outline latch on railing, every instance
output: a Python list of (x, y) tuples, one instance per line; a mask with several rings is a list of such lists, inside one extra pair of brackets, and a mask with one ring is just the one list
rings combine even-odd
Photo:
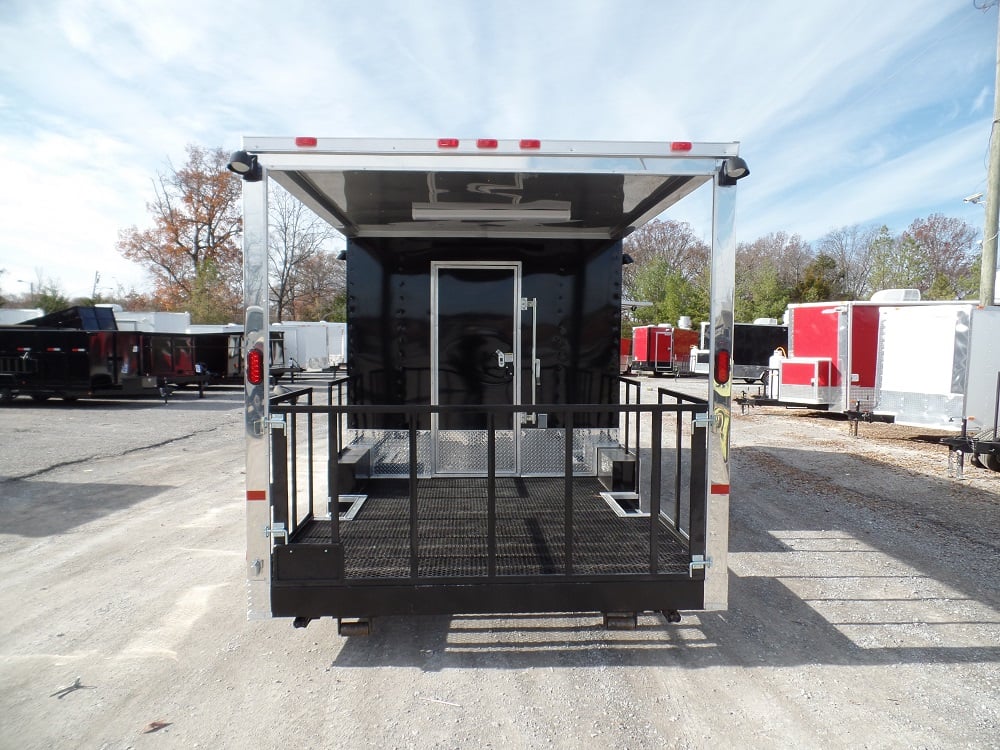
[(689, 570), (689, 577), (693, 577), (694, 572), (696, 569), (705, 570), (710, 567), (712, 563), (711, 558), (708, 558), (702, 555), (692, 555), (692, 559), (688, 566)]
[(708, 428), (712, 427), (714, 421), (707, 412), (703, 413), (695, 414), (692, 419), (692, 434), (696, 428)]
[(263, 436), (267, 429), (278, 429), (284, 431), (286, 423), (284, 414), (273, 414), (265, 419), (256, 420), (253, 422), (254, 428), (254, 434), (257, 436)]
[(286, 544), (288, 540), (288, 532), (283, 523), (274, 523), (273, 525), (265, 527), (264, 534), (266, 538), (274, 538), (281, 537)]

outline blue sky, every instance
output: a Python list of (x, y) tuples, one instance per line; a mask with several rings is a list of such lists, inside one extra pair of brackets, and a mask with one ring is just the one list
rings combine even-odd
[[(130, 225), (148, 226), (153, 177), (168, 164), (183, 165), (186, 143), (237, 149), (243, 136), (480, 137), (591, 140), (738, 141), (753, 174), (738, 189), (737, 237), (746, 241), (781, 230), (814, 242), (833, 228), (885, 223), (895, 232), (936, 211), (982, 227), (984, 210), (962, 198), (985, 190), (995, 71), (998, 10), (982, 12), (969, 0), (660, 0), (654, 1), (538, 0), (274, 1), (4, 0), (0, 4), (0, 216), (0, 289), (8, 293), (27, 291), (31, 282), (54, 280), (69, 295), (89, 295), (99, 272), (99, 288), (147, 286), (142, 268), (121, 258), (115, 247), (119, 230)], [(668, 214), (706, 233), (707, 201), (696, 196)]]

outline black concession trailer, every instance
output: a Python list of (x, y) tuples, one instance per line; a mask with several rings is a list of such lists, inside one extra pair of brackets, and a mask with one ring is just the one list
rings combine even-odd
[(193, 339), (189, 335), (130, 331), (118, 331), (112, 308), (75, 306), (11, 326), (0, 326), (0, 403), (8, 403), (21, 394), (40, 401), (55, 397), (68, 401), (84, 398), (155, 395), (163, 396), (173, 387), (196, 386), (202, 396), (207, 377), (196, 368)]
[(778, 324), (776, 320), (765, 318), (766, 322), (742, 323), (735, 323), (732, 350), (734, 379), (741, 379), (748, 383), (756, 381), (767, 382), (771, 358), (777, 348), (787, 352), (788, 346), (788, 326)]
[[(250, 617), (291, 617), (300, 627), (321, 616), (336, 617), (343, 633), (366, 633), (374, 616), (409, 614), (596, 612), (609, 624), (634, 624), (638, 613), (725, 608), (727, 599), (730, 410), (735, 191), (737, 180), (748, 172), (735, 143), (611, 143), (521, 140), (246, 138), (229, 167), (243, 176), (246, 321), (247, 568)], [(658, 389), (653, 395), (619, 372), (624, 237), (703, 185), (713, 196), (712, 276), (713, 374), (703, 398)], [(268, 389), (267, 185), (272, 179), (346, 236), (348, 373), (318, 393), (309, 388)]]

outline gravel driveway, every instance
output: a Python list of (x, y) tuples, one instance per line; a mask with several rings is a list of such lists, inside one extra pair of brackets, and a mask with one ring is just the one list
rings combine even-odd
[(6, 428), (0, 453), (2, 643), (0, 647), (0, 748), (439, 748), (1000, 747), (1000, 475), (967, 465), (965, 481), (947, 477), (947, 451), (928, 437), (903, 427), (863, 425), (854, 439), (845, 422), (818, 414), (761, 408), (733, 418), (730, 610), (686, 615), (678, 626), (645, 614), (637, 631), (604, 631), (598, 615), (384, 618), (369, 638), (340, 638), (331, 619), (297, 631), (288, 620), (245, 620), (242, 392), (213, 388), (204, 399), (180, 392), (166, 405), (158, 401), (17, 403), (0, 411)]

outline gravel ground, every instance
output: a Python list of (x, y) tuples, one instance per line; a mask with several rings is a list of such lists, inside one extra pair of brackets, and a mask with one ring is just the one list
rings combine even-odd
[[(760, 408), (733, 418), (730, 609), (720, 613), (687, 613), (678, 626), (645, 614), (636, 632), (604, 631), (598, 615), (384, 618), (369, 638), (340, 639), (330, 619), (296, 631), (287, 620), (249, 621), (245, 618), (242, 397), (238, 391), (211, 390), (204, 400), (181, 392), (170, 402), (36, 403), (24, 400), (2, 410), (6, 431), (0, 461), (2, 643), (0, 647), (0, 748), (282, 748), (295, 747), (480, 748), (827, 747), (1000, 748), (1000, 475), (967, 465), (964, 481), (947, 477), (947, 451), (931, 437), (903, 427), (862, 424), (855, 439), (844, 422), (821, 414)], [(662, 382), (704, 393), (704, 380)]]

